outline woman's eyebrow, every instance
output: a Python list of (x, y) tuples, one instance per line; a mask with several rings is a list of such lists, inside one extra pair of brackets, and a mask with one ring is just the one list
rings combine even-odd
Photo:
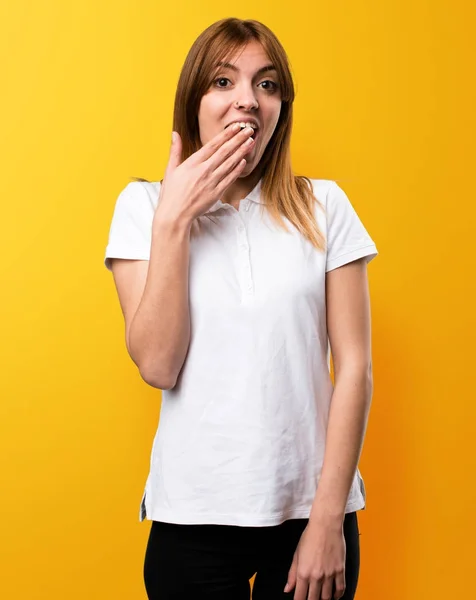
[[(256, 71), (256, 75), (271, 71), (276, 71), (275, 65), (269, 64), (262, 67)], [(232, 64), (227, 62), (218, 62), (216, 66), (221, 67), (235, 71), (239, 71), (239, 68)]]

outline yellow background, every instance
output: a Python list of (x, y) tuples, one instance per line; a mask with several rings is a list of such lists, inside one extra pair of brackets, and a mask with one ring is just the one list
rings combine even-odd
[(133, 176), (161, 179), (168, 159), (174, 94), (180, 69), (191, 43), (210, 23), (228, 16), (260, 19), (275, 32), (288, 52), (297, 86), (292, 148), (295, 173), (337, 180), (349, 196), (381, 253), (369, 266), (373, 324), (374, 398), (360, 467), (368, 492), (367, 510), (359, 513), (362, 562), (357, 600), (442, 599), (472, 596), (476, 494), (474, 360), (475, 317), (474, 244), (476, 239), (473, 179), (475, 158), (474, 21), (468, 1), (368, 0), (361, 2), (241, 2), (238, 10), (223, 10), (223, 3), (124, 1), (8, 1), (0, 4), (1, 92), (1, 295), (2, 335), (0, 392), (1, 554), (0, 597), (10, 600), (146, 599), (141, 570), (150, 522), (138, 523), (138, 513), (162, 396), (144, 383), (126, 352), (122, 316), (111, 276), (102, 264), (115, 198)]

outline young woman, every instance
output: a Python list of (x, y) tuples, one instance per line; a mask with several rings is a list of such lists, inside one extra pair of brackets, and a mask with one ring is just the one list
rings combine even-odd
[[(139, 179), (129, 183), (117, 198), (105, 258), (106, 266), (112, 271), (125, 321), (127, 350), (147, 384), (163, 390), (160, 417), (139, 516), (152, 521), (144, 565), (145, 586), (150, 600), (248, 600), (254, 574), (253, 600), (354, 598), (359, 572), (359, 538), (357, 511), (365, 508), (365, 487), (357, 467), (364, 437), (372, 393), (370, 313), (366, 265), (378, 252), (345, 193), (335, 181), (297, 176), (292, 173), (290, 151), (294, 89), (286, 53), (274, 34), (261, 22), (231, 18), (214, 23), (197, 38), (185, 60), (176, 92), (173, 142), (163, 180), (155, 182)], [(334, 385), (330, 377), (330, 349), (335, 373)]]

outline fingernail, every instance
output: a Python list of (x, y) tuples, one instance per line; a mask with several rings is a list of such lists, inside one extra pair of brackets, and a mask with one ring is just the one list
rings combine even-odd
[(289, 588), (289, 584), (286, 584), (285, 589), (284, 587), (284, 592), (288, 592)]
[(175, 133), (173, 130), (172, 135), (172, 143), (176, 142), (175, 141)]

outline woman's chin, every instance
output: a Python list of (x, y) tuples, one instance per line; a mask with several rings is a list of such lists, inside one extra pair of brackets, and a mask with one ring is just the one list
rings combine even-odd
[(250, 152), (244, 156), (247, 162), (245, 166), (244, 167), (242, 172), (248, 174), (255, 168), (256, 164), (256, 160), (254, 152)]

